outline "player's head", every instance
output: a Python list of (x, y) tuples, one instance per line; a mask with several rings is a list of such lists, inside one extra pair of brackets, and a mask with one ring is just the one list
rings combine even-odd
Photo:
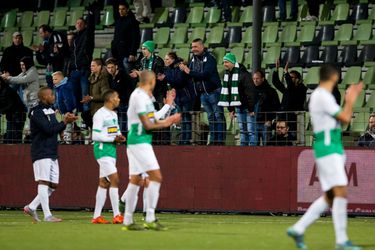
[(107, 71), (110, 75), (114, 76), (118, 70), (118, 63), (116, 59), (114, 58), (108, 58), (105, 62), (106, 67)]
[(255, 85), (256, 86), (260, 86), (264, 83), (265, 79), (265, 73), (261, 70), (256, 70), (253, 74), (253, 81)]
[(39, 89), (38, 93), (38, 97), (39, 101), (45, 104), (49, 105), (53, 105), (55, 102), (55, 96), (51, 88), (47, 87), (43, 87)]
[(291, 70), (289, 73), (290, 77), (291, 77), (292, 81), (295, 85), (296, 86), (300, 84), (301, 82), (302, 84), (302, 77), (300, 73), (299, 72), (295, 70)]
[(338, 82), (340, 77), (339, 71), (338, 70), (335, 66), (328, 64), (321, 66), (319, 73), (320, 80), (320, 84), (328, 85), (333, 88)]
[(118, 5), (119, 16), (120, 15), (122, 17), (127, 16), (127, 15), (129, 11), (129, 5), (127, 1), (120, 1)]
[(152, 71), (148, 70), (144, 70), (140, 73), (139, 82), (139, 86), (146, 89), (146, 90), (153, 91), (155, 87), (156, 81), (155, 73)]
[(371, 114), (369, 118), (369, 122), (368, 127), (369, 125), (369, 130), (373, 132), (374, 134), (375, 132), (375, 113), (374, 113), (372, 114)]
[(196, 56), (199, 56), (203, 54), (204, 52), (205, 47), (204, 44), (203, 40), (201, 38), (197, 38), (192, 41), (191, 48), (192, 53)]
[(106, 107), (110, 106), (111, 109), (114, 109), (118, 107), (120, 103), (120, 99), (118, 94), (117, 91), (110, 89), (106, 91), (105, 91), (103, 95), (103, 99)]
[(61, 71), (57, 71), (52, 74), (53, 84), (56, 85), (60, 83), (64, 78), (64, 76), (62, 72)]
[(277, 121), (276, 126), (276, 134), (280, 136), (284, 136), (288, 133), (289, 129), (288, 123), (285, 121)]

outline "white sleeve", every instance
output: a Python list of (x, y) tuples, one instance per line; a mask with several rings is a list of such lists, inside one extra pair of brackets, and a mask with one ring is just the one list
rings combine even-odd
[(141, 96), (138, 96), (138, 98), (134, 98), (134, 108), (135, 112), (138, 116), (147, 114), (146, 100), (143, 100), (145, 99)]
[(341, 112), (341, 108), (337, 103), (335, 99), (332, 95), (324, 95), (322, 99), (320, 100), (322, 101), (321, 104), (323, 108), (326, 113), (333, 117), (335, 117)]
[(165, 118), (166, 114), (167, 114), (171, 107), (169, 104), (165, 104), (159, 111), (155, 112), (155, 119), (158, 120), (164, 118)]
[(97, 113), (96, 113), (93, 118), (93, 123), (92, 136), (92, 140), (98, 142), (114, 142), (114, 138), (112, 137), (105, 136), (102, 132), (103, 126), (103, 121), (102, 116)]

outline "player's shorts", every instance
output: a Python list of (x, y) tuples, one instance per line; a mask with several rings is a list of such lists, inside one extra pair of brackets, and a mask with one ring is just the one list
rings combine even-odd
[(107, 177), (115, 173), (117, 173), (116, 163), (116, 159), (112, 157), (104, 157), (97, 159), (97, 161), (99, 165), (99, 177), (102, 178)]
[(152, 146), (149, 144), (143, 143), (145, 144), (128, 145), (127, 148), (127, 153), (129, 164), (129, 175), (138, 175), (151, 171), (160, 169), (157, 159), (153, 150)]
[(345, 165), (346, 157), (345, 155), (335, 154), (331, 154), (318, 159), (316, 159), (317, 166), (319, 179), (322, 189), (324, 192), (328, 191), (334, 187), (339, 186), (348, 186), (348, 181), (345, 169)]
[(45, 181), (57, 184), (59, 183), (59, 166), (58, 161), (57, 159), (45, 158), (46, 159), (41, 159), (34, 162), (33, 166), (35, 181)]

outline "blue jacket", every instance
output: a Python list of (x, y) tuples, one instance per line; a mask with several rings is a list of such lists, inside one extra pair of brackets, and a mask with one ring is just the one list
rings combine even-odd
[(201, 93), (210, 93), (219, 88), (221, 88), (221, 82), (220, 77), (218, 73), (217, 66), (217, 62), (214, 56), (212, 56), (206, 49), (201, 56), (194, 56), (189, 65), (190, 71), (189, 75), (192, 79), (194, 85), (194, 89), (196, 94)]
[(76, 102), (71, 84), (68, 80), (66, 76), (59, 84), (55, 85), (55, 90), (56, 97), (55, 108), (56, 108), (63, 114), (70, 112), (72, 112), (76, 107)]
[(66, 125), (62, 122), (58, 122), (56, 118), (55, 111), (52, 106), (43, 103), (39, 103), (36, 107), (32, 108), (29, 114), (31, 135), (32, 142), (31, 147), (31, 151), (32, 163), (38, 160), (47, 158), (56, 159), (58, 158), (58, 146), (57, 135), (65, 129)]

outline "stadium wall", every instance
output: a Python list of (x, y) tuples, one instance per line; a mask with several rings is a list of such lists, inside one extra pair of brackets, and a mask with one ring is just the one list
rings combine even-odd
[[(295, 213), (304, 211), (311, 202), (321, 194), (311, 149), (302, 147), (218, 147), (162, 146), (154, 147), (164, 175), (164, 183), (162, 187), (159, 208), (163, 210), (192, 211), (267, 212)], [(93, 157), (92, 146), (79, 146), (61, 145), (60, 150), (60, 186), (51, 199), (51, 206), (57, 208), (90, 208), (94, 206), (98, 175), (98, 166)], [(0, 206), (7, 207), (22, 207), (33, 198), (36, 192), (36, 186), (33, 180), (33, 175), (29, 145), (0, 145)], [(350, 181), (350, 212), (375, 215), (375, 150), (348, 149), (347, 154), (347, 161), (346, 168)], [(127, 183), (127, 161), (124, 147), (118, 147), (118, 167), (121, 179), (121, 194), (125, 188)]]

